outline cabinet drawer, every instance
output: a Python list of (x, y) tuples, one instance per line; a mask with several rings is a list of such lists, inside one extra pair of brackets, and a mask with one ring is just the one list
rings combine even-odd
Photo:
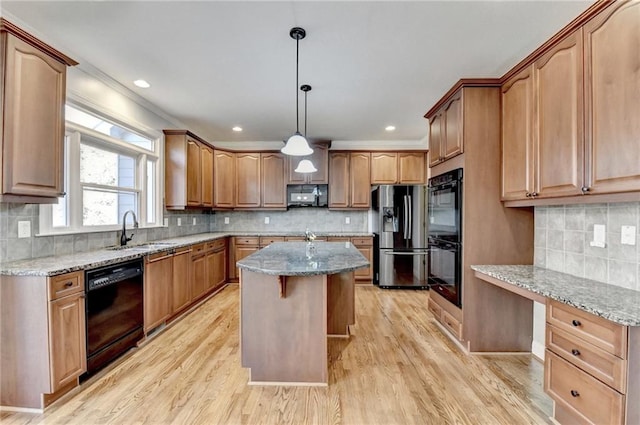
[(305, 241), (305, 237), (303, 236), (289, 236), (285, 237), (285, 239), (286, 242), (294, 242)]
[[(350, 242), (351, 240), (351, 238), (347, 237), (339, 237), (329, 236), (331, 237), (327, 237), (327, 241), (330, 242)], [(354, 244), (355, 246), (355, 243)]]
[(546, 316), (547, 322), (551, 324), (557, 328), (565, 330), (602, 349), (621, 358), (626, 358), (627, 348), (627, 328), (607, 320), (559, 302), (551, 300), (547, 302)]
[(275, 242), (283, 242), (285, 241), (285, 237), (281, 236), (270, 237), (262, 236), (264, 237), (260, 237), (260, 246), (266, 246), (271, 244)]
[(192, 256), (196, 256), (204, 253), (206, 249), (206, 244), (204, 243), (200, 243), (202, 244), (197, 244), (192, 246)]
[(84, 291), (84, 271), (77, 271), (79, 272), (70, 273), (51, 277), (49, 280), (49, 300), (54, 300), (65, 296)]
[(461, 323), (457, 320), (445, 310), (442, 310), (442, 324), (460, 340), (461, 334)]
[(370, 237), (355, 237), (351, 238), (351, 241), (354, 246), (372, 246), (373, 244), (373, 239)]
[(615, 356), (574, 336), (570, 333), (554, 327), (549, 324), (546, 328), (546, 342), (547, 348), (566, 360), (582, 369), (618, 391), (622, 393), (626, 393), (626, 361)]
[(428, 302), (428, 310), (433, 314), (436, 319), (441, 320), (442, 308), (436, 303), (433, 300), (429, 299)]
[(545, 390), (554, 400), (576, 416), (580, 422), (596, 424), (622, 424), (624, 419), (625, 397), (611, 388), (559, 357), (549, 350), (546, 350), (545, 361)]
[(238, 245), (249, 245), (258, 246), (259, 244), (259, 237), (235, 237), (235, 244)]
[(220, 239), (216, 240), (207, 242), (206, 247), (206, 251), (213, 250), (219, 250), (224, 248), (226, 244), (225, 239)]

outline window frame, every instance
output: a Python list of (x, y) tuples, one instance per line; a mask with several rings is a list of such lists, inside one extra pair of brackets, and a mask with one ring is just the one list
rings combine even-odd
[[(65, 121), (65, 154), (64, 175), (66, 194), (64, 198), (59, 198), (59, 202), (66, 202), (66, 226), (53, 226), (52, 205), (41, 205), (39, 217), (39, 235), (52, 235), (99, 232), (120, 230), (122, 226), (121, 217), (118, 218), (118, 224), (94, 226), (83, 226), (83, 188), (110, 189), (120, 189), (124, 191), (137, 193), (137, 216), (140, 228), (163, 227), (164, 217), (163, 199), (164, 187), (164, 175), (163, 138), (160, 132), (148, 129), (140, 129), (140, 124), (132, 125), (120, 121), (105, 113), (97, 111), (93, 108), (87, 108), (74, 102), (67, 102), (69, 106), (98, 117), (153, 141), (153, 151), (146, 149), (72, 122)], [(129, 188), (88, 183), (82, 183), (80, 173), (80, 147), (81, 143), (118, 154), (134, 157), (135, 163), (135, 188)], [(155, 221), (148, 223), (148, 198), (149, 188), (154, 194)], [(155, 173), (152, 189), (147, 187), (147, 170), (148, 160), (155, 164)]]

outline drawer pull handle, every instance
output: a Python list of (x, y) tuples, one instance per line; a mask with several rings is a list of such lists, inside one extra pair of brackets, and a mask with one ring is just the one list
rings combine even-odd
[(576, 327), (581, 326), (581, 322), (578, 320), (575, 319), (571, 321), (572, 325)]
[(578, 391), (574, 390), (571, 390), (570, 392), (573, 397), (578, 397), (580, 395)]
[(577, 356), (581, 355), (580, 354), (580, 351), (576, 349), (572, 349), (571, 351), (572, 355)]
[(69, 288), (69, 287), (73, 286), (73, 282), (71, 281), (67, 282), (64, 285), (65, 288)]

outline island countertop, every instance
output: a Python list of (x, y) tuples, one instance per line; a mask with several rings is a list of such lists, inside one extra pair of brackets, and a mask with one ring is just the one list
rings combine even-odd
[(295, 276), (328, 275), (351, 271), (371, 265), (351, 242), (315, 242), (316, 251), (310, 259), (306, 255), (306, 242), (276, 242), (246, 257), (237, 262), (237, 266), (241, 269), (270, 275)]

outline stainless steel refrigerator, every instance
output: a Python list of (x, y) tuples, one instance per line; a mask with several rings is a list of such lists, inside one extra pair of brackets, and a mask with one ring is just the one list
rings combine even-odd
[(385, 288), (428, 289), (426, 269), (428, 251), (425, 232), (426, 218), (426, 186), (400, 186), (382, 185), (373, 191), (373, 205), (375, 242), (374, 261), (374, 283)]

